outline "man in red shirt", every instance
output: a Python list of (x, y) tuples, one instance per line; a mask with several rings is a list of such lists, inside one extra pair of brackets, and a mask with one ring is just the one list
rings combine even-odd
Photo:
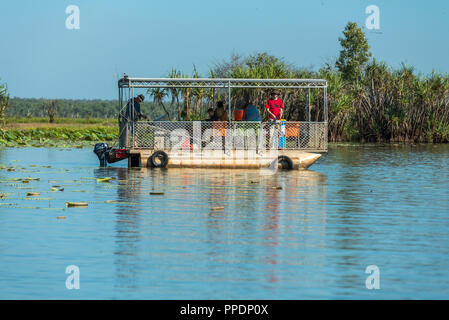
[(284, 105), (282, 100), (278, 97), (279, 93), (277, 91), (273, 91), (271, 94), (271, 98), (267, 101), (266, 108), (269, 114), (269, 119), (272, 120), (279, 120), (282, 118)]

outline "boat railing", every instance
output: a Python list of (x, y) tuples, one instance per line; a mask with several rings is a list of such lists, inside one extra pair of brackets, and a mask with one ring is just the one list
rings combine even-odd
[(241, 121), (224, 122), (216, 121), (211, 122), (206, 121), (138, 121), (122, 123), (120, 130), (120, 143), (122, 147), (133, 149), (188, 150), (194, 151), (209, 150), (260, 150), (264, 149), (293, 150), (301, 150), (313, 152), (327, 152), (327, 122), (293, 121), (260, 122), (254, 121), (249, 122)]

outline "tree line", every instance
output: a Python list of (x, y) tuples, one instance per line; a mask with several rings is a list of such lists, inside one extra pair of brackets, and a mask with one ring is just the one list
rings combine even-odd
[[(403, 64), (398, 68), (393, 68), (384, 62), (376, 60), (369, 51), (370, 47), (363, 31), (356, 23), (348, 22), (339, 40), (342, 47), (337, 61), (326, 64), (317, 71), (297, 67), (277, 57), (262, 52), (247, 56), (233, 55), (229, 60), (218, 63), (209, 70), (208, 77), (215, 78), (282, 79), (293, 78), (312, 79), (317, 78), (326, 79), (328, 83), (328, 132), (330, 141), (392, 142), (449, 142), (449, 75), (433, 72), (429, 76), (416, 73), (413, 67)], [(324, 100), (323, 91), (302, 89), (279, 89), (281, 98), (286, 106), (284, 117), (291, 121), (324, 121)], [(159, 96), (164, 95), (169, 96), (187, 118), (193, 119), (202, 118), (211, 102), (211, 89), (190, 89), (184, 88), (159, 92)], [(242, 106), (248, 98), (255, 104), (263, 115), (266, 101), (269, 96), (269, 89), (233, 89), (232, 94), (232, 105)], [(168, 77), (200, 77), (194, 68), (193, 74), (189, 75), (174, 69), (169, 73)], [(219, 94), (218, 98), (227, 102), (227, 93)], [(265, 112), (264, 119), (268, 118)]]
[[(11, 117), (48, 117), (50, 123), (56, 118), (105, 118), (109, 119), (116, 118), (119, 112), (117, 100), (89, 100), (61, 99), (55, 100), (40, 98), (42, 99), (30, 98), (20, 98), (14, 97), (9, 100), (9, 106), (6, 110), (6, 116)], [(156, 118), (166, 113), (161, 106), (152, 102), (143, 102), (141, 106), (143, 113), (147, 114), (151, 118)]]
[[(328, 83), (328, 123), (329, 141), (394, 142), (449, 142), (449, 75), (433, 72), (428, 75), (417, 74), (413, 67), (403, 64), (398, 68), (394, 68), (372, 57), (369, 44), (361, 28), (356, 23), (348, 22), (340, 38), (341, 50), (337, 59), (333, 62), (327, 63), (316, 71), (295, 66), (281, 58), (265, 53), (256, 53), (248, 56), (232, 55), (230, 59), (214, 64), (205, 77), (220, 78), (278, 79), (295, 78), (310, 79), (317, 78), (326, 79)], [(223, 100), (227, 104), (228, 95), (226, 90), (216, 90), (214, 98), (211, 89), (201, 88), (171, 88), (169, 89), (151, 89), (146, 92), (149, 99), (141, 105), (141, 111), (152, 119), (163, 116), (167, 119), (199, 120), (205, 119), (208, 108), (213, 107), (213, 101)], [(0, 120), (7, 116), (51, 117), (50, 106), (54, 107), (53, 117), (82, 118), (117, 118), (118, 110), (117, 100), (58, 100), (55, 105), (43, 99), (28, 99), (14, 98), (10, 99), (4, 84), (0, 88)], [(324, 121), (324, 98), (322, 90), (292, 89), (278, 89), (286, 107), (284, 117), (291, 121)], [(266, 120), (264, 107), (269, 94), (269, 89), (232, 89), (232, 106), (242, 106), (248, 98), (257, 106)], [(205, 76), (200, 75), (194, 66), (193, 73), (189, 74), (173, 68), (166, 76), (173, 78), (199, 78)]]

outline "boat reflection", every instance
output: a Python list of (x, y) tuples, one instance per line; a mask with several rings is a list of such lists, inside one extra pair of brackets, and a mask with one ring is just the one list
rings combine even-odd
[[(204, 260), (197, 266), (188, 267), (207, 270), (210, 277), (224, 267), (231, 277), (246, 279), (259, 276), (268, 286), (275, 286), (282, 274), (282, 265), (324, 264), (323, 258), (305, 254), (302, 250), (324, 246), (325, 221), (326, 175), (307, 170), (283, 172), (270, 176), (263, 176), (256, 170), (172, 169), (167, 170), (147, 169), (107, 168), (108, 172), (100, 171), (97, 176), (115, 176), (118, 184), (117, 193), (115, 239), (116, 245), (114, 262), (116, 266), (117, 287), (126, 290), (136, 290), (149, 271), (142, 268), (142, 259), (146, 259), (148, 267), (166, 263), (166, 259), (177, 261), (175, 256), (165, 257), (175, 250), (168, 241), (171, 233), (182, 240), (194, 242), (190, 249), (176, 248), (177, 255), (189, 258), (197, 256)], [(265, 265), (263, 274), (250, 275), (245, 269), (261, 264)], [(164, 195), (158, 197), (148, 195), (153, 191), (163, 191)], [(234, 274), (236, 266), (242, 266), (241, 274)], [(286, 256), (285, 248), (295, 248), (290, 253)], [(155, 247), (154, 240), (158, 243), (161, 247)], [(205, 255), (195, 252), (201, 249)], [(182, 224), (173, 229), (175, 224)]]

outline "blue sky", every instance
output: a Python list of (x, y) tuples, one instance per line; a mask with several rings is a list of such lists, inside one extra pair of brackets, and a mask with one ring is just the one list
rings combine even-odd
[[(299, 67), (310, 67), (317, 69), (338, 56), (340, 48), (338, 39), (348, 21), (357, 22), (365, 31), (374, 57), (398, 68), (403, 61), (425, 75), (434, 70), (449, 74), (449, 2), (441, 0), (419, 1), (374, 0), (370, 1), (356, 0), (335, 1), (326, 0), (308, 1), (292, 0), (264, 1), (243, 0), (135, 1), (98, 0), (68, 1), (2, 1), (0, 12), (0, 77), (2, 82), (7, 82), (11, 96), (41, 98), (115, 99), (117, 75), (127, 74), (137, 77), (165, 77), (173, 67), (191, 74), (194, 64), (204, 77), (213, 64), (229, 58), (232, 53), (247, 54), (266, 51)], [(367, 5), (377, 5), (380, 10), (380, 30), (373, 31), (365, 28)], [(68, 16), (65, 11), (68, 5), (77, 5), (80, 10), (80, 30), (67, 30), (65, 23)]]

